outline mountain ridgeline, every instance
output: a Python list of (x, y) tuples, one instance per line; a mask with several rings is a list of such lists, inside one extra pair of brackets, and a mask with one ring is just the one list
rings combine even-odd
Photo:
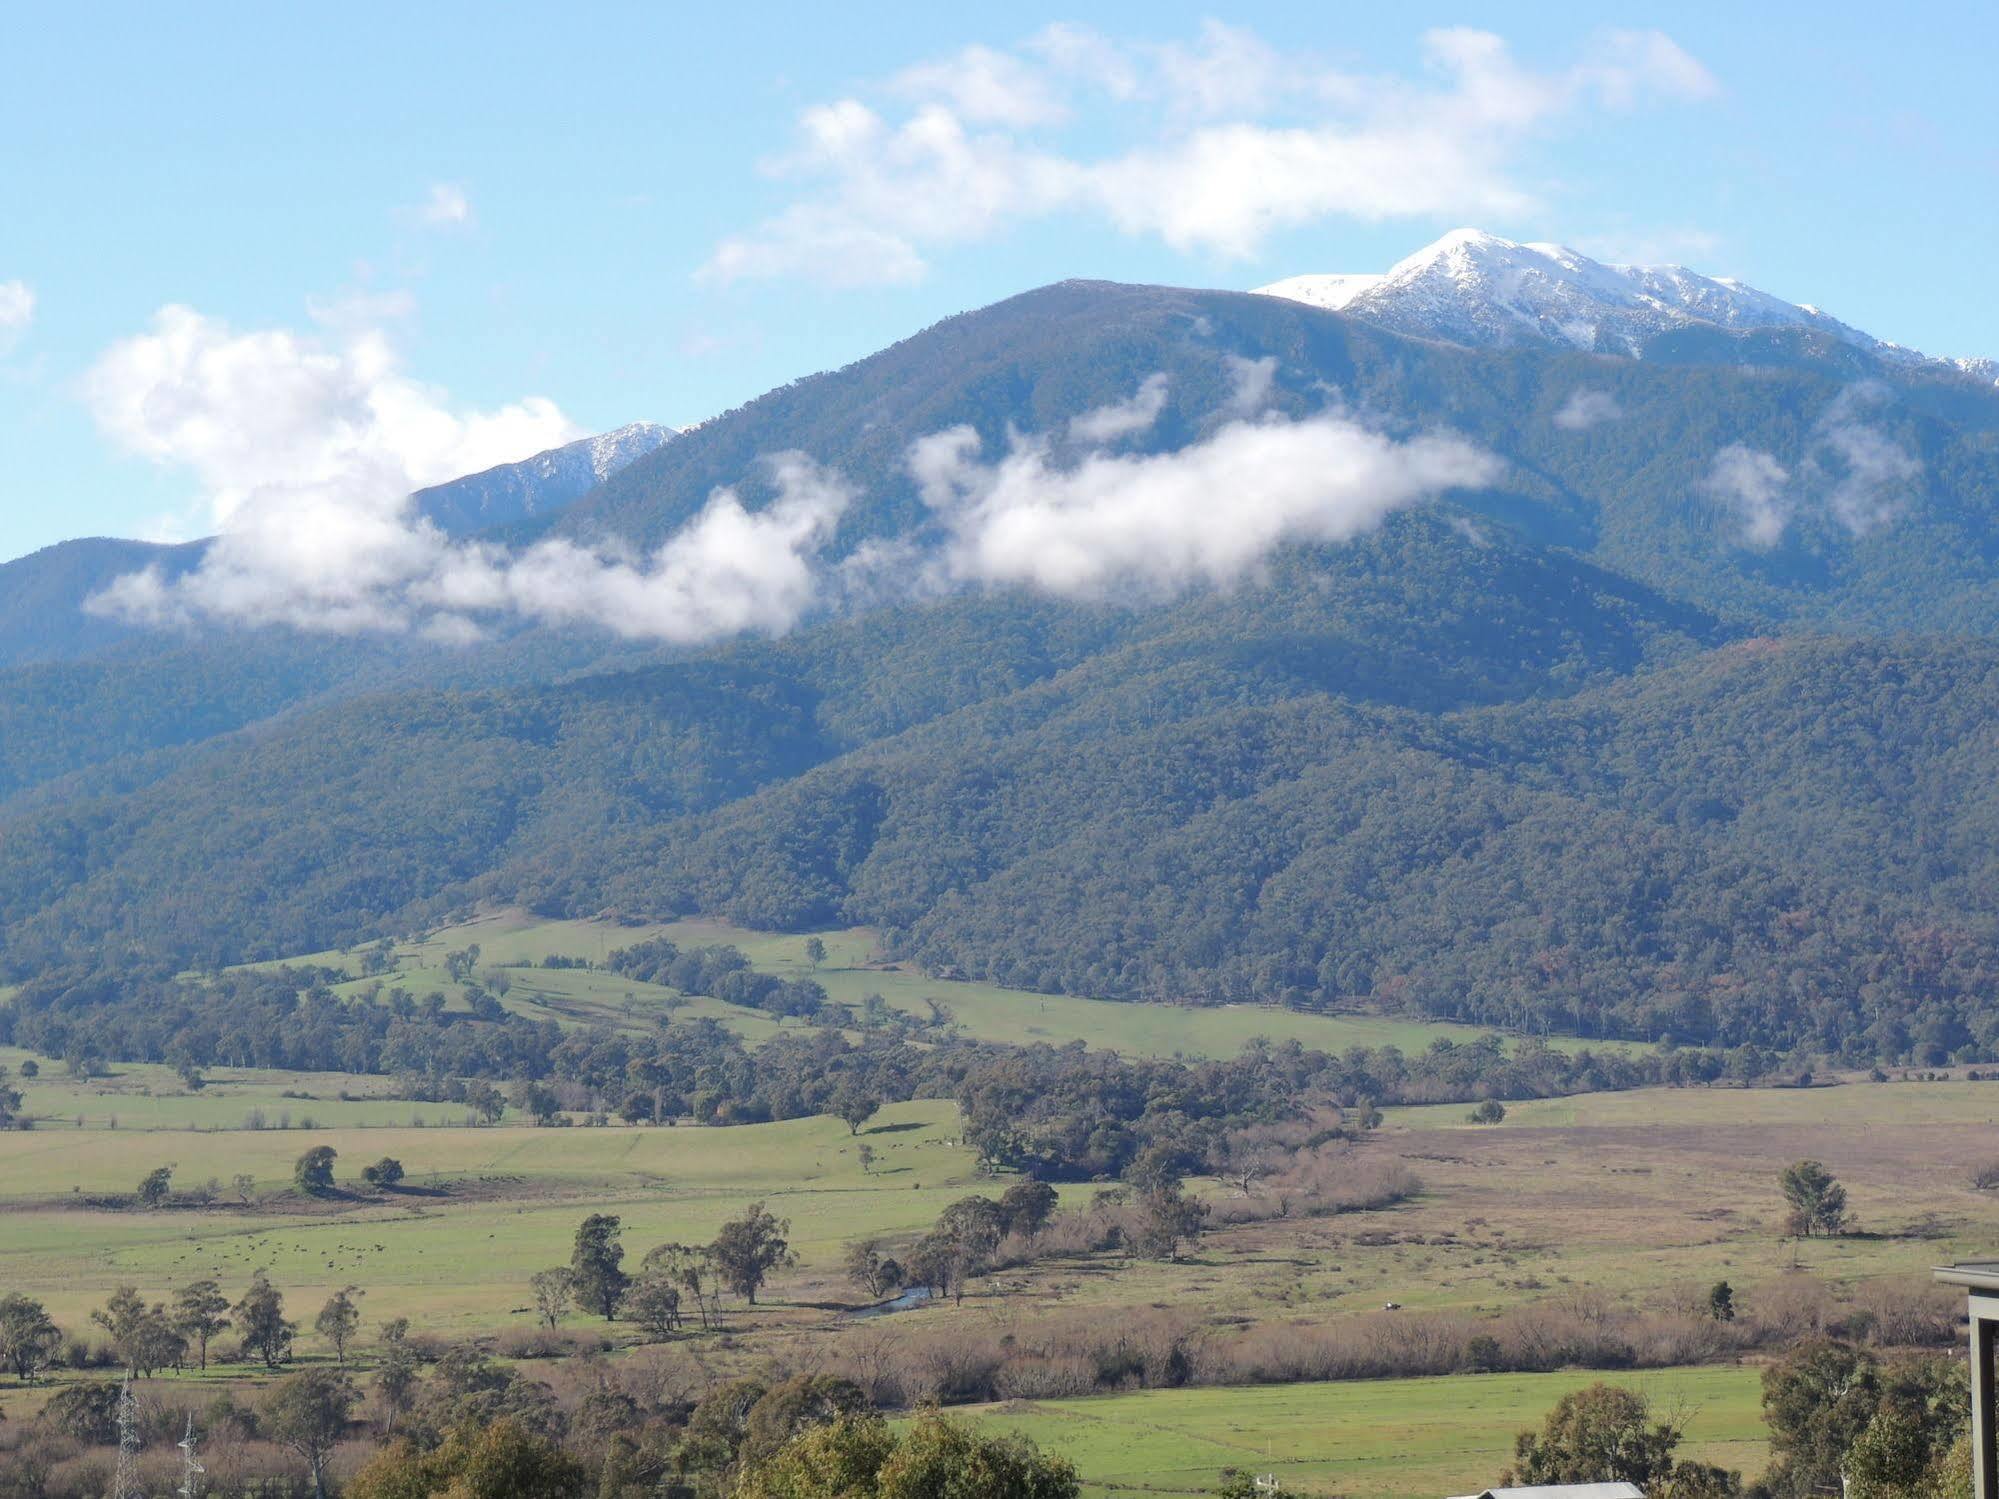
[[(1067, 282), (944, 323), (850, 367), (789, 385), (636, 457), (572, 503), (494, 515), (495, 537), (662, 542), (728, 485), (754, 507), (773, 498), (760, 459), (801, 451), (854, 486), (828, 555), (936, 544), (940, 522), (909, 470), (913, 441), (967, 423), (993, 454), (1165, 378), (1163, 406), (1129, 451), (1168, 454), (1214, 433), (1246, 361), (1269, 361), (1274, 420), (1342, 409), (1399, 438), (1449, 429), (1504, 461), (1495, 484), (1397, 514), (1348, 543), (1289, 546), (1237, 586), (1065, 600), (1010, 588), (824, 607), (788, 636), (672, 651), (557, 630), (512, 631), (464, 649), (259, 632), (74, 640), (0, 672), (0, 982), (56, 971), (160, 972), (285, 955), (413, 927), (483, 901), (644, 919), (704, 911), (767, 927), (872, 924), (895, 956), (1020, 987), (1142, 1001), (1358, 1004), (1545, 1032), (1819, 1049), (1859, 1061), (1999, 1057), (1999, 392), (1945, 368), (1896, 360), (1812, 327), (1667, 329), (1628, 356), (1546, 347), (1465, 348), (1276, 297)], [(1760, 490), (1728, 483), (1730, 451), (1756, 454)], [(0, 577), (0, 621), (24, 618), (15, 579)]]

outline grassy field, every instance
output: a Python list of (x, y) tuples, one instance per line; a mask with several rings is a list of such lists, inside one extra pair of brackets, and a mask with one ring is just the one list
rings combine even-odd
[[(662, 1240), (701, 1242), (754, 1199), (790, 1220), (801, 1263), (778, 1297), (839, 1296), (837, 1265), (844, 1244), (872, 1233), (915, 1233), (972, 1186), (974, 1159), (953, 1141), (955, 1108), (933, 1102), (891, 1106), (856, 1140), (836, 1121), (821, 1118), (725, 1129), (371, 1128), (212, 1133), (42, 1129), (0, 1136), (0, 1285), (44, 1298), (59, 1321), (74, 1326), (118, 1284), (133, 1283), (158, 1296), (191, 1279), (214, 1276), (233, 1288), (264, 1267), (299, 1306), (311, 1306), (350, 1281), (367, 1287), (370, 1318), (410, 1315), (432, 1331), (464, 1331), (531, 1325), (525, 1286), (533, 1271), (565, 1261), (577, 1221), (590, 1210), (619, 1213), (634, 1258)], [(64, 1199), (130, 1191), (146, 1169), (172, 1162), (180, 1184), (247, 1173), (259, 1184), (249, 1205), (227, 1192), (216, 1206), (150, 1212), (97, 1208)], [(405, 1163), (408, 1191), (316, 1205), (285, 1190), (297, 1155), (322, 1143), (338, 1151), (337, 1177), (351, 1184), (362, 1165), (388, 1154)], [(864, 1172), (857, 1151), (865, 1141), (879, 1158)]]
[(338, 989), (352, 995), (378, 981), (418, 994), (441, 991), (455, 1008), (465, 1004), (463, 988), (445, 972), (445, 954), (478, 945), (480, 971), (505, 970), (511, 987), (503, 1002), (519, 1013), (571, 1023), (632, 1024), (675, 1005), (688, 1015), (711, 1015), (754, 1043), (775, 1032), (778, 1023), (756, 1011), (689, 996), (599, 970), (546, 970), (535, 965), (551, 953), (603, 963), (614, 950), (663, 934), (685, 946), (727, 942), (742, 949), (760, 971), (818, 980), (833, 1001), (855, 1007), (876, 992), (894, 1008), (927, 1020), (934, 1000), (973, 1038), (1020, 1044), (1075, 1042), (1136, 1056), (1231, 1057), (1258, 1036), (1340, 1052), (1356, 1046), (1422, 1049), (1441, 1036), (1464, 1042), (1483, 1033), (1475, 1028), (1367, 1015), (1315, 1015), (1266, 1006), (1179, 1007), (1038, 994), (985, 983), (945, 981), (876, 960), (876, 934), (865, 928), (816, 933), (827, 951), (817, 967), (805, 955), (810, 934), (772, 934), (707, 920), (631, 927), (602, 922), (545, 920), (502, 911), (393, 948), (394, 971), (366, 978), (361, 950), (314, 954), (299, 958), (357, 975)]
[[(1093, 1499), (1138, 1491), (1155, 1499), (1193, 1499), (1213, 1492), (1227, 1467), (1274, 1474), (1300, 1493), (1363, 1499), (1428, 1499), (1476, 1492), (1494, 1483), (1511, 1458), (1514, 1434), (1537, 1424), (1562, 1394), (1593, 1381), (1589, 1374), (1492, 1375), (1215, 1389), (1157, 1390), (1117, 1396), (981, 1407), (972, 1414), (986, 1426), (1023, 1434), (1075, 1463)], [(1642, 1392), (1659, 1413), (1680, 1412), (1689, 1418), (1681, 1452), (1755, 1475), (1769, 1459), (1756, 1369), (1720, 1367), (1605, 1376), (1608, 1382)]]
[(248, 1128), (254, 1116), (261, 1116), (263, 1128), (282, 1130), (320, 1126), (346, 1128), (460, 1124), (468, 1111), (463, 1105), (420, 1103), (388, 1097), (390, 1079), (346, 1074), (299, 1073), (257, 1069), (211, 1069), (204, 1075), (206, 1087), (191, 1091), (173, 1069), (161, 1065), (116, 1064), (101, 1078), (71, 1078), (59, 1064), (41, 1060), (41, 1076), (22, 1079), (18, 1070), (33, 1054), (0, 1046), (0, 1066), (7, 1067), (23, 1097), (23, 1107), (45, 1133), (63, 1134), (71, 1131), (234, 1130)]

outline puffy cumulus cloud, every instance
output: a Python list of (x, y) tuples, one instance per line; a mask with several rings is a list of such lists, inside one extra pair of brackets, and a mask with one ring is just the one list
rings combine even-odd
[(489, 411), (453, 409), (444, 394), (403, 374), (388, 339), (379, 329), (356, 328), (337, 345), (281, 328), (241, 332), (185, 306), (162, 308), (147, 331), (114, 344), (85, 375), (81, 392), (101, 431), (124, 449), (160, 464), (190, 469), (203, 487), (217, 523), (226, 525), (242, 507), (290, 513), (328, 508), (395, 514), (410, 490), (521, 458), (583, 434), (552, 402), (536, 396)]
[(36, 308), (36, 298), (31, 288), (22, 279), (0, 281), (0, 353), (5, 353), (13, 347), (32, 324)]
[[(1521, 211), (1531, 196), (1514, 178), (1515, 158), (1536, 135), (1587, 112), (1622, 111), (1656, 99), (1702, 99), (1715, 83), (1697, 60), (1660, 32), (1608, 32), (1566, 67), (1544, 72), (1520, 64), (1499, 36), (1462, 27), (1424, 34), (1425, 79), (1354, 74), (1280, 52), (1246, 29), (1210, 22), (1191, 43), (1132, 45), (1074, 26), (1051, 27), (1010, 52), (978, 47), (906, 70), (888, 83), (884, 99), (844, 98), (803, 112), (795, 150), (765, 166), (771, 177), (797, 186), (793, 200), (756, 228), (719, 244), (699, 273), (711, 281), (801, 274), (840, 285), (914, 280), (937, 249), (989, 237), (1016, 223), (1059, 213), (1086, 213), (1185, 251), (1251, 257), (1274, 231), (1331, 218), (1476, 217)], [(1065, 132), (1086, 127), (1136, 144), (1096, 155), (1072, 147)]]
[(1229, 420), (1203, 440), (1173, 452), (1139, 456), (1096, 451), (1061, 467), (1047, 442), (1019, 441), (999, 459), (986, 462), (980, 437), (967, 426), (936, 433), (912, 445), (907, 464), (927, 503), (939, 513), (950, 537), (938, 565), (952, 583), (1021, 584), (1064, 595), (1096, 596), (1120, 587), (1171, 589), (1197, 584), (1228, 585), (1249, 575), (1286, 543), (1340, 541), (1372, 528), (1391, 512), (1450, 490), (1490, 485), (1501, 473), (1500, 461), (1455, 435), (1438, 434), (1397, 441), (1336, 412), (1301, 420)]
[(447, 228), (469, 226), (473, 219), (473, 211), (468, 195), (460, 185), (447, 183), (432, 184), (424, 202), (417, 213), (423, 223), (433, 227)]
[(176, 578), (151, 569), (117, 579), (90, 602), (95, 611), (155, 624), (211, 619), (331, 632), (420, 631), (443, 641), (473, 638), (495, 618), (595, 624), (623, 634), (686, 641), (789, 627), (813, 597), (814, 557), (849, 499), (845, 486), (796, 456), (772, 461), (776, 501), (753, 514), (730, 490), (719, 491), (696, 520), (647, 557), (553, 541), (514, 555), (486, 545), (455, 543), (411, 509), (413, 490), (531, 455), (582, 435), (555, 406), (537, 397), (488, 412), (455, 410), (441, 393), (401, 374), (385, 337), (374, 331), (333, 347), (282, 329), (239, 333), (186, 308), (163, 309), (149, 331), (112, 347), (87, 376), (83, 390), (102, 430), (124, 448), (161, 464), (189, 469), (203, 485), (218, 531), (197, 568)]
[(1623, 414), (1621, 406), (1609, 392), (1579, 387), (1571, 393), (1552, 419), (1557, 428), (1566, 431), (1583, 431), (1606, 422), (1620, 420)]
[(1794, 506), (1785, 493), (1791, 475), (1771, 453), (1733, 443), (1716, 454), (1702, 486), (1705, 492), (1727, 504), (1740, 516), (1743, 541), (1760, 549), (1776, 545), (1787, 528)]

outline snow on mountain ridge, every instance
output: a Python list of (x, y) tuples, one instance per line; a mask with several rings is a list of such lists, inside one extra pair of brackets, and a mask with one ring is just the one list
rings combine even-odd
[(1989, 360), (1936, 360), (1853, 328), (1813, 306), (1789, 303), (1734, 278), (1711, 277), (1678, 265), (1646, 266), (1602, 263), (1565, 245), (1515, 242), (1474, 229), (1456, 229), (1379, 274), (1298, 275), (1255, 289), (1261, 293), (1343, 312), (1404, 332), (1484, 349), (1552, 345), (1638, 357), (1647, 341), (1664, 332), (1699, 324), (1736, 332), (1776, 328), (1808, 328), (1894, 363), (1948, 365), (1985, 380), (1999, 375)]

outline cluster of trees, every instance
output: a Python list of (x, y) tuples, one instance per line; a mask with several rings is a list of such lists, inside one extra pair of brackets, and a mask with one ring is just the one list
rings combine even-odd
[(823, 987), (811, 980), (787, 980), (754, 971), (747, 956), (733, 946), (721, 944), (682, 949), (668, 938), (660, 937), (610, 952), (606, 967), (621, 975), (777, 1015), (815, 1019), (826, 1011), (828, 1001)]
[(569, 1264), (538, 1271), (532, 1279), (537, 1316), (552, 1331), (572, 1305), (595, 1317), (630, 1320), (654, 1340), (663, 1339), (681, 1326), (691, 1310), (705, 1329), (716, 1325), (723, 1291), (733, 1292), (751, 1306), (774, 1272), (796, 1263), (788, 1241), (790, 1225), (757, 1202), (723, 1225), (712, 1242), (700, 1245), (671, 1242), (655, 1246), (643, 1256), (636, 1274), (626, 1270), (620, 1217), (595, 1212), (578, 1224)]
[[(233, 1306), (215, 1279), (198, 1279), (181, 1285), (168, 1302), (147, 1303), (136, 1287), (122, 1285), (90, 1319), (105, 1335), (112, 1356), (134, 1377), (149, 1378), (163, 1368), (208, 1367), (213, 1339), (233, 1328), (238, 1336), (237, 1359), (277, 1370), (291, 1361), (297, 1324), (286, 1317), (283, 1293), (259, 1269)], [(0, 1297), (0, 1362), (22, 1382), (30, 1383), (61, 1359), (66, 1339), (41, 1302), (16, 1292)], [(328, 1297), (313, 1325), (343, 1363), (359, 1325), (358, 1287), (348, 1286)]]

